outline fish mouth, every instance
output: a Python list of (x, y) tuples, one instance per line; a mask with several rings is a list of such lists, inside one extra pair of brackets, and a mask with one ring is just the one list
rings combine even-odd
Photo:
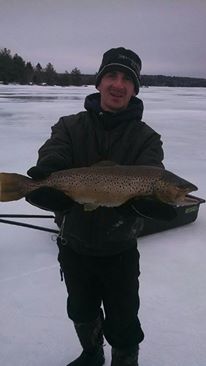
[(176, 196), (173, 204), (175, 204), (177, 206), (182, 206), (195, 205), (199, 202), (197, 198), (193, 196), (189, 195), (189, 193), (198, 189), (195, 185), (190, 185), (192, 186), (192, 190), (191, 187), (186, 189), (182, 192), (179, 192)]
[(199, 200), (196, 198), (189, 195), (185, 195), (177, 201), (176, 205), (179, 206), (184, 206), (195, 205), (199, 203)]
[(174, 206), (195, 205), (199, 201), (193, 197), (189, 196), (189, 193), (193, 191), (198, 189), (195, 185), (191, 184), (190, 186), (183, 189), (183, 187), (171, 186), (169, 186), (167, 190), (165, 192), (157, 193), (156, 196), (161, 201)]

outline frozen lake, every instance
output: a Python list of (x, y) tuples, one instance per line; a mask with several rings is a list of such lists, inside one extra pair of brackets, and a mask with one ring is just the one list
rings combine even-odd
[[(205, 218), (206, 208), (204, 204), (200, 207), (197, 221), (184, 227), (138, 239), (141, 258), (140, 294), (141, 298), (140, 317), (145, 334), (145, 341), (141, 344), (140, 366), (205, 366), (206, 354), (205, 348), (206, 332), (206, 279), (205, 270), (206, 248), (205, 242), (206, 232)], [(66, 290), (60, 281), (58, 264), (56, 260), (57, 252), (54, 235), (39, 231), (0, 223), (1, 232), (0, 249), (0, 309), (1, 313), (0, 324), (0, 365), (35, 366), (43, 365), (56, 366), (64, 366), (76, 356), (80, 349), (72, 324), (66, 317)], [(72, 114), (84, 109), (84, 96), (97, 91), (93, 86), (64, 88), (58, 87), (0, 85), (0, 171), (26, 173), (27, 169), (36, 163), (37, 150), (49, 135), (51, 126), (63, 115)], [(206, 199), (206, 88), (150, 88), (141, 88), (139, 96), (143, 101), (145, 108), (143, 120), (160, 133), (164, 144), (166, 168), (196, 184), (200, 190), (195, 194)], [(20, 214), (42, 214), (46, 213), (22, 201), (0, 204), (0, 214), (13, 213)], [(48, 219), (29, 220), (34, 223), (56, 228), (52, 220)], [(110, 347), (105, 345), (106, 366), (110, 365)]]

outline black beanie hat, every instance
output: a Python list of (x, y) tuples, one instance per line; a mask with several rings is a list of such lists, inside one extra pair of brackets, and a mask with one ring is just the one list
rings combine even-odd
[(142, 65), (141, 60), (137, 54), (130, 50), (122, 47), (118, 48), (113, 48), (104, 53), (101, 65), (97, 74), (95, 86), (98, 87), (104, 74), (113, 70), (118, 70), (123, 71), (129, 74), (134, 82), (136, 95), (139, 91), (140, 81), (140, 72)]

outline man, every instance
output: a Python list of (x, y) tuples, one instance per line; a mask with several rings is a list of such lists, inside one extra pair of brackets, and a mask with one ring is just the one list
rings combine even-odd
[[(91, 212), (85, 211), (83, 206), (73, 202), (61, 192), (48, 188), (41, 188), (27, 196), (27, 200), (31, 203), (47, 209), (58, 211), (58, 221), (61, 221), (61, 231), (58, 239), (59, 253), (59, 260), (64, 277), (68, 292), (68, 300), (67, 304), (68, 316), (72, 319), (83, 350), (80, 356), (67, 366), (99, 366), (104, 365), (103, 334), (112, 348), (112, 366), (138, 366), (138, 359), (139, 343), (143, 340), (144, 336), (138, 317), (139, 301), (138, 291), (139, 287), (139, 254), (137, 248), (136, 239), (142, 226), (142, 220), (138, 213), (138, 203), (130, 202), (117, 208), (99, 208)], [(130, 50), (120, 47), (111, 49), (104, 54), (102, 62), (96, 78), (96, 87), (99, 92), (85, 97), (85, 111), (72, 115), (60, 118), (59, 122), (53, 127), (51, 136), (39, 150), (39, 156), (36, 167), (31, 168), (28, 173), (33, 179), (40, 179), (46, 177), (53, 171), (92, 165), (102, 161), (111, 161), (118, 164), (127, 165), (151, 165), (163, 167), (162, 163), (163, 157), (162, 143), (158, 134), (142, 121), (143, 105), (142, 101), (135, 96), (139, 93), (141, 61), (137, 54)]]

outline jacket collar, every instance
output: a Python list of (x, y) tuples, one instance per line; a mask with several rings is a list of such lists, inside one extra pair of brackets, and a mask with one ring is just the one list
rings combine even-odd
[(98, 116), (104, 116), (104, 119), (110, 121), (109, 124), (112, 121), (116, 121), (116, 123), (120, 123), (121, 121), (136, 120), (140, 120), (142, 119), (143, 111), (143, 104), (142, 100), (136, 97), (132, 97), (127, 108), (127, 109), (121, 111), (116, 113), (108, 112), (105, 111), (101, 109), (100, 100), (100, 93), (95, 93), (91, 94), (86, 97), (84, 106), (87, 111), (90, 111), (94, 113)]

